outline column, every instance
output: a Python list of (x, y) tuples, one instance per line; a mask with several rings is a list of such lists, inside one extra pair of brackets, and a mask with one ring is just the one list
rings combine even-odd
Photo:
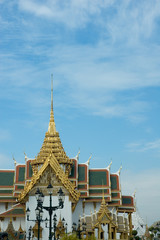
[(129, 236), (132, 237), (132, 213), (128, 213), (128, 217), (129, 225)]
[(123, 231), (120, 235), (120, 239), (124, 239), (124, 233)]
[(112, 239), (111, 228), (111, 224), (109, 222), (108, 227), (108, 238), (109, 240)]
[(115, 226), (113, 229), (113, 238), (116, 239), (117, 230)]

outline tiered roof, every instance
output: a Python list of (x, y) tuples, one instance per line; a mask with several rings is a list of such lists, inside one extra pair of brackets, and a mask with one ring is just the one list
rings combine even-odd
[(13, 170), (0, 170), (0, 202), (14, 202), (17, 200), (13, 197), (13, 193), (14, 177), (15, 171)]
[(23, 206), (21, 204), (17, 204), (15, 205), (8, 210), (1, 213), (0, 215), (0, 219), (5, 217), (9, 217), (7, 218), (12, 217), (23, 217), (25, 215)]
[(120, 170), (116, 174), (110, 173), (110, 169), (111, 163), (107, 168), (95, 169), (89, 169), (89, 161), (91, 157), (89, 159), (86, 163), (78, 163), (79, 155), (73, 159), (69, 159), (64, 150), (60, 139), (59, 134), (56, 129), (54, 118), (53, 107), (53, 84), (52, 82), (51, 95), (51, 106), (50, 119), (49, 123), (48, 130), (45, 135), (44, 141), (40, 150), (36, 158), (32, 160), (25, 156), (26, 162), (25, 164), (15, 164), (15, 170), (0, 170), (0, 201), (15, 201), (15, 197), (19, 196), (18, 200), (23, 202), (26, 201), (26, 197), (42, 176), (48, 167), (53, 171), (56, 177), (61, 183), (68, 191), (74, 202), (78, 201), (79, 197), (87, 201), (96, 202), (101, 202), (104, 195), (105, 202), (111, 206), (115, 206), (119, 207), (120, 211), (126, 210), (127, 211), (133, 211), (134, 207), (133, 198), (130, 196), (121, 196), (120, 182), (119, 178)]
[(18, 197), (18, 196), (24, 188), (25, 182), (25, 178), (26, 178), (25, 174), (26, 166), (25, 164), (17, 164), (19, 165), (15, 165), (15, 174), (14, 183), (14, 187), (13, 196)]
[(81, 196), (79, 197), (84, 198), (88, 201), (98, 201), (100, 202), (104, 193), (105, 200), (111, 205), (114, 206), (118, 206), (122, 204), (122, 200), (119, 177), (120, 171), (120, 170), (116, 173), (114, 174), (110, 173), (110, 169), (111, 163), (107, 168), (95, 169), (89, 169), (89, 164), (87, 163), (83, 163), (85, 164), (78, 163), (78, 159), (76, 156), (73, 160), (73, 163), (71, 171), (69, 178), (75, 185), (80, 192)]
[(104, 194), (105, 201), (107, 202), (109, 206), (118, 206), (120, 212), (129, 211), (134, 211), (134, 202), (132, 196), (122, 196), (120, 186), (119, 174), (118, 172), (114, 174), (110, 173), (110, 168), (98, 169), (89, 169), (89, 165), (85, 163), (83, 164), (78, 164), (78, 159), (72, 159), (73, 165), (69, 176), (68, 178), (58, 162), (53, 153), (51, 153), (37, 174), (33, 174), (31, 162), (35, 160), (26, 159), (26, 164), (18, 164), (15, 166), (15, 170), (1, 170), (0, 173), (1, 186), (0, 187), (0, 202), (15, 202), (19, 194), (26, 196), (39, 179), (43, 174), (43, 173), (49, 164), (53, 170), (58, 178), (61, 179), (63, 185), (66, 184), (66, 180), (68, 183), (64, 186), (70, 191), (72, 188), (72, 192), (77, 192), (76, 195), (75, 200), (79, 198), (78, 191), (80, 194), (80, 198), (93, 202), (101, 202)]

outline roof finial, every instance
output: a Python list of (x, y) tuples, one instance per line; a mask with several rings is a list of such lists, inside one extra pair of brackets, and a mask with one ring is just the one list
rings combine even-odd
[(51, 74), (51, 111), (53, 111), (53, 74)]
[(92, 153), (89, 158), (85, 164), (89, 166), (91, 157), (92, 157)]
[(15, 168), (17, 163), (14, 157), (14, 155), (12, 155), (12, 159), (13, 157)]
[(78, 161), (79, 160), (80, 148), (77, 154), (74, 158), (74, 159)]
[(132, 194), (134, 202), (135, 209), (136, 211), (136, 189), (133, 194)]
[(112, 158), (111, 161), (107, 168), (108, 170), (109, 172), (112, 164)]
[(122, 168), (122, 164), (119, 169), (116, 173), (117, 175), (121, 175), (120, 174)]
[(54, 119), (53, 106), (53, 74), (51, 74), (51, 105), (50, 120), (48, 130), (49, 133), (55, 133), (56, 131)]

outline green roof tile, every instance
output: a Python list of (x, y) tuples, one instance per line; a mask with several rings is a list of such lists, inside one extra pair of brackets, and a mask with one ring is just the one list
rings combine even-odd
[(14, 176), (14, 171), (0, 171), (0, 186), (13, 186)]
[(108, 185), (107, 178), (107, 172), (103, 170), (99, 171), (93, 170), (89, 170), (89, 184), (90, 186), (94, 186), (98, 185), (100, 186), (104, 185)]
[(85, 166), (80, 166), (79, 164), (78, 169), (78, 181), (85, 181)]
[(122, 205), (131, 205), (132, 203), (132, 198), (129, 196), (124, 196), (126, 197), (122, 196)]
[(116, 190), (118, 188), (117, 181), (117, 176), (110, 175), (111, 183), (111, 188), (112, 190)]
[(118, 193), (113, 193), (111, 194), (113, 198), (118, 197)]
[(4, 215), (2, 212), (2, 215), (8, 216), (13, 215), (11, 216), (16, 215), (24, 215), (24, 210), (21, 208), (15, 208), (17, 209), (13, 209), (4, 213)]
[(80, 190), (81, 189), (86, 189), (86, 185), (84, 184), (82, 185), (78, 185), (78, 189)]
[(98, 193), (102, 195), (104, 192), (104, 194), (108, 194), (108, 193), (107, 189), (90, 189), (89, 192), (91, 194), (98, 194)]
[(119, 200), (113, 200), (108, 204), (119, 204)]
[(18, 180), (20, 182), (24, 181), (25, 173), (25, 167), (19, 167), (19, 171)]
[(5, 194), (14, 192), (12, 191), (14, 190), (9, 190), (3, 189), (5, 190), (0, 190), (0, 194)]
[(22, 190), (23, 188), (24, 190), (24, 186), (20, 185), (18, 185), (17, 188), (18, 189)]

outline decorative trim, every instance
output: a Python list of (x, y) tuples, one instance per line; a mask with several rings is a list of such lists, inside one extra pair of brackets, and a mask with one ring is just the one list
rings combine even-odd
[(30, 183), (27, 182), (24, 189), (19, 196), (18, 199), (19, 202), (23, 202), (27, 201), (24, 199), (26, 198), (28, 194), (35, 185), (40, 178), (43, 174), (43, 173), (48, 166), (52, 166), (51, 167), (55, 173), (56, 177), (61, 181), (64, 187), (68, 190), (72, 197), (73, 201), (77, 202), (79, 199), (80, 195), (79, 191), (75, 190), (75, 188), (74, 186), (68, 178), (68, 177), (64, 172), (61, 167), (59, 163), (56, 159), (53, 153), (51, 152), (49, 156), (46, 160), (43, 165), (37, 173), (32, 176), (31, 181)]

